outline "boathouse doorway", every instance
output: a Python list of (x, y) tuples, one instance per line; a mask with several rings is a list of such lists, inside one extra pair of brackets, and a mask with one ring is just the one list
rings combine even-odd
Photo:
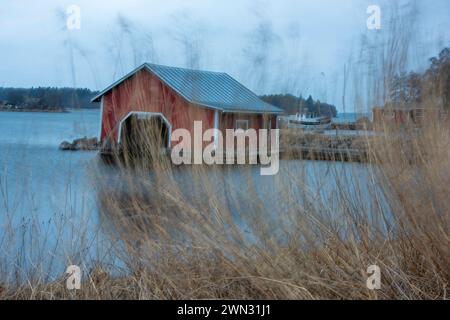
[(136, 112), (131, 112), (120, 122), (119, 133), (119, 144), (123, 153), (128, 157), (140, 159), (160, 155), (164, 153), (170, 148), (171, 132), (172, 128), (170, 123), (162, 113)]

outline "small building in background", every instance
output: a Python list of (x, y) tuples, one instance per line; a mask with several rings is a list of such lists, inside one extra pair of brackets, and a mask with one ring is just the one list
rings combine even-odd
[(420, 126), (424, 124), (428, 120), (436, 120), (441, 117), (441, 113), (439, 108), (426, 108), (417, 106), (401, 107), (388, 106), (386, 107), (376, 107), (372, 109), (373, 115), (373, 123), (375, 127), (379, 127), (385, 125), (394, 125), (398, 126), (405, 125), (413, 125)]

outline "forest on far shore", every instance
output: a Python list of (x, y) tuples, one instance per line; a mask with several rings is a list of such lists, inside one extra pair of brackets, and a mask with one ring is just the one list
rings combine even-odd
[(4, 88), (0, 87), (0, 108), (6, 109), (25, 110), (36, 110), (59, 111), (67, 109), (84, 108), (97, 108), (99, 107), (98, 103), (91, 103), (91, 99), (99, 92), (84, 88), (77, 89), (73, 88), (59, 88), (49, 87), (27, 88)]
[[(40, 87), (34, 88), (8, 88), (0, 87), (0, 110), (21, 111), (31, 110), (32, 111), (63, 111), (67, 109), (88, 108), (99, 108), (99, 103), (91, 103), (91, 99), (98, 94), (98, 91), (94, 91), (84, 88), (77, 89), (71, 88)], [(289, 94), (262, 95), (260, 98), (265, 101), (284, 110), (288, 114), (295, 114), (301, 112), (318, 115), (334, 117), (338, 114), (335, 106), (316, 101), (310, 96), (306, 99)]]
[(306, 100), (301, 96), (298, 97), (290, 94), (275, 94), (271, 95), (266, 95), (259, 97), (264, 101), (273, 105), (285, 111), (285, 113), (291, 115), (299, 113), (304, 114), (309, 114), (319, 116), (336, 117), (338, 112), (336, 107), (332, 105), (315, 100), (310, 95)]

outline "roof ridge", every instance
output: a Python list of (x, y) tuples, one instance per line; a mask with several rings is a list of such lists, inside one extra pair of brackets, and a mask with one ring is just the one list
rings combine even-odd
[(195, 69), (183, 67), (178, 67), (163, 65), (154, 63), (150, 63), (146, 62), (145, 65), (151, 68), (152, 66), (161, 67), (169, 69), (175, 69), (179, 70), (196, 72), (203, 73), (208, 73), (217, 74), (228, 75), (228, 74), (224, 72), (205, 70)]

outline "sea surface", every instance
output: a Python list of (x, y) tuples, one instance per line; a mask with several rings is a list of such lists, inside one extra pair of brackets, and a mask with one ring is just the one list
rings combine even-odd
[(337, 117), (336, 117), (331, 120), (335, 123), (340, 124), (351, 123), (355, 122), (359, 119), (365, 117), (371, 119), (371, 114), (369, 113), (338, 113)]
[[(121, 263), (111, 252), (111, 247), (115, 245), (111, 238), (108, 216), (100, 213), (98, 199), (99, 182), (108, 181), (108, 188), (123, 188), (119, 169), (103, 164), (96, 152), (64, 152), (57, 148), (64, 139), (69, 141), (82, 137), (94, 137), (99, 134), (99, 110), (73, 110), (68, 113), (0, 113), (0, 281), (26, 281), (36, 277), (48, 281), (60, 277), (71, 264), (83, 264), (83, 268), (89, 270), (99, 261), (122, 268)], [(330, 212), (340, 211), (342, 191), (336, 187), (336, 179), (343, 181), (349, 180), (347, 196), (361, 202), (361, 193), (367, 195), (367, 201), (358, 204), (371, 209), (369, 181), (372, 173), (365, 164), (300, 161), (281, 161), (279, 174), (274, 177), (262, 177), (258, 166), (231, 167), (223, 170), (210, 170), (212, 186), (208, 191), (223, 195), (241, 228), (248, 228), (248, 222), (241, 213), (252, 209), (251, 203), (262, 203), (266, 211), (271, 213), (271, 219), (278, 219), (294, 205), (301, 206), (300, 195), (309, 195), (311, 203), (328, 203)], [(188, 166), (174, 171), (178, 182), (187, 199), (208, 197), (203, 188), (195, 188), (192, 182), (194, 170)], [(246, 190), (248, 185), (255, 189), (256, 198), (249, 199)]]

